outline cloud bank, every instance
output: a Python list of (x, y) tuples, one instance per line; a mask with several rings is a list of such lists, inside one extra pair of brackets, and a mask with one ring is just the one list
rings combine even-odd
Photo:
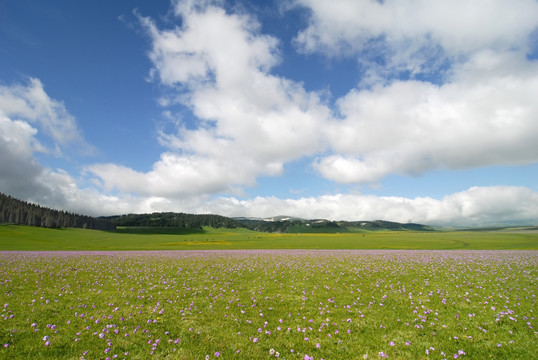
[(494, 187), (474, 187), (464, 191), (448, 195), (439, 200), (427, 197), (420, 197), (412, 199), (397, 197), (387, 197), (346, 194), (326, 195), (295, 200), (270, 197), (260, 197), (250, 200), (241, 201), (234, 198), (221, 198), (206, 205), (205, 209), (238, 216), (274, 216), (276, 210), (286, 215), (312, 219), (319, 218), (335, 220), (370, 220), (387, 219), (404, 223), (411, 222), (443, 226), (455, 225), (468, 226), (499, 224), (534, 224), (538, 218), (538, 193), (524, 187), (492, 186)]

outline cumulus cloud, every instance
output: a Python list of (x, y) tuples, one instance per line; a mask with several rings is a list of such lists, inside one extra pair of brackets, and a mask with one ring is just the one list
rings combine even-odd
[(319, 130), (329, 117), (330, 111), (321, 101), (319, 94), (306, 92), (299, 83), (270, 74), (271, 68), (280, 61), (277, 39), (260, 33), (260, 24), (248, 14), (230, 14), (212, 2), (178, 2), (174, 8), (181, 21), (181, 27), (165, 30), (160, 30), (150, 18), (139, 18), (152, 40), (152, 46), (149, 56), (154, 66), (151, 72), (153, 80), (167, 86), (171, 91), (161, 104), (180, 103), (189, 108), (195, 116), (195, 124), (188, 127), (185, 123), (179, 123), (176, 132), (160, 131), (159, 142), (168, 148), (150, 172), (142, 173), (111, 164), (102, 164), (88, 167), (89, 171), (100, 177), (106, 187), (160, 196), (187, 193), (215, 193), (239, 186), (252, 186), (260, 175), (281, 175), (284, 163), (318, 151), (322, 142), (322, 134)]
[[(53, 204), (61, 208), (65, 206), (69, 198), (78, 191), (75, 179), (61, 169), (53, 170), (42, 166), (36, 159), (35, 153), (57, 156), (61, 153), (61, 148), (76, 143), (77, 148), (82, 147), (83, 151), (90, 149), (81, 136), (74, 119), (67, 111), (62, 103), (50, 98), (46, 93), (41, 82), (37, 79), (31, 78), (27, 84), (15, 84), (10, 86), (0, 85), (0, 169), (0, 191), (23, 199), (45, 204)], [(45, 135), (39, 136), (40, 128)]]
[(137, 210), (144, 211), (151, 210), (158, 204), (167, 203), (163, 200), (150, 197), (144, 198), (123, 194), (119, 196), (107, 195), (95, 188), (81, 188), (80, 181), (62, 169), (52, 169), (42, 165), (38, 160), (37, 155), (55, 157), (61, 154), (61, 147), (75, 147), (85, 153), (92, 147), (84, 141), (73, 116), (69, 114), (62, 103), (49, 97), (38, 79), (33, 78), (27, 83), (0, 87), (0, 192), (28, 201), (57, 209), (73, 211), (84, 214), (96, 215), (126, 213)]
[(538, 63), (527, 61), (513, 54), (500, 55), (488, 52), (480, 53), (455, 70), (453, 81), (439, 86), (428, 82), (410, 81), (394, 81), (390, 85), (376, 87), (370, 90), (353, 90), (339, 100), (338, 105), (342, 119), (334, 122), (327, 132), (335, 154), (317, 160), (315, 166), (325, 178), (345, 183), (375, 182), (392, 173), (415, 175), (437, 168), (468, 168), (492, 165), (509, 165), (530, 163), (538, 161), (538, 149), (535, 145), (538, 141), (538, 106), (532, 94), (538, 93)]
[[(189, 199), (210, 194), (237, 192), (237, 186), (253, 186), (259, 176), (282, 174), (286, 163), (302, 157), (315, 156), (313, 166), (324, 178), (341, 183), (376, 183), (389, 174), (417, 175), (438, 168), (460, 169), (492, 165), (508, 165), (532, 163), (538, 159), (537, 105), (532, 96), (538, 92), (538, 65), (525, 57), (529, 35), (538, 23), (535, 16), (538, 6), (532, 1), (509, 4), (505, 1), (492, 2), (488, 7), (461, 1), (431, 4), (423, 1), (392, 2), (344, 1), (329, 4), (322, 1), (297, 0), (295, 5), (311, 9), (309, 26), (298, 34), (295, 40), (302, 51), (369, 58), (370, 54), (385, 56), (384, 62), (376, 62), (372, 69), (380, 76), (389, 76), (368, 88), (358, 87), (336, 101), (334, 110), (322, 101), (319, 93), (306, 91), (300, 84), (270, 73), (280, 59), (278, 39), (261, 33), (258, 21), (248, 14), (227, 12), (218, 1), (179, 1), (172, 3), (181, 26), (161, 30), (152, 19), (138, 16), (152, 43), (149, 56), (153, 64), (151, 78), (170, 89), (160, 102), (164, 106), (180, 103), (193, 111), (194, 124), (178, 123), (175, 132), (160, 131), (158, 141), (168, 149), (147, 173), (114, 164), (98, 164), (87, 167), (107, 191), (116, 190), (148, 197)], [(437, 71), (447, 60), (451, 62), (444, 83), (389, 78), (392, 70)]]
[(295, 5), (310, 9), (309, 25), (296, 36), (296, 43), (303, 52), (322, 52), (330, 56), (346, 55), (359, 53), (363, 62), (365, 58), (384, 57), (385, 66), (399, 70), (418, 72), (424, 71), (424, 67), (440, 60), (433, 58), (441, 55), (454, 59), (485, 49), (500, 51), (517, 48), (527, 49), (529, 45), (529, 36), (538, 24), (538, 4), (532, 0), (514, 2), (509, 0), (498, 0), (485, 2), (472, 2), (460, 0), (425, 1), (421, 0), (387, 1), (357, 0), (341, 0), (330, 2), (322, 0), (294, 0)]
[[(447, 81), (440, 84), (415, 80), (386, 79), (369, 88), (357, 87), (335, 102), (334, 108), (323, 102), (321, 94), (306, 91), (301, 84), (272, 74), (271, 69), (280, 62), (279, 39), (261, 33), (258, 21), (248, 14), (227, 12), (218, 1), (177, 1), (172, 4), (181, 25), (168, 29), (159, 29), (152, 19), (138, 16), (152, 43), (149, 55), (152, 62), (151, 78), (169, 89), (160, 101), (163, 106), (180, 103), (192, 111), (192, 122), (177, 122), (175, 132), (160, 130), (158, 141), (167, 149), (149, 172), (140, 172), (114, 164), (96, 164), (86, 168), (107, 188), (155, 196), (174, 196), (238, 191), (236, 187), (255, 186), (257, 177), (282, 175), (286, 163), (305, 157), (314, 157), (313, 167), (325, 178), (340, 183), (374, 183), (391, 174), (417, 175), (438, 168), (468, 168), (492, 165), (530, 164), (538, 159), (536, 105), (532, 95), (538, 91), (538, 65), (524, 56), (529, 34), (538, 22), (532, 15), (538, 7), (534, 2), (522, 2), (513, 7), (502, 1), (494, 2), (486, 8), (464, 2), (431, 4), (419, 1), (396, 2), (342, 1), (330, 5), (322, 1), (297, 0), (295, 4), (311, 9), (309, 26), (298, 34), (296, 40), (304, 51), (329, 51), (356, 56), (372, 47), (376, 50), (379, 39), (396, 52), (390, 59), (406, 66), (414, 63), (415, 50), (404, 56), (400, 49), (419, 49), (426, 42), (457, 60), (451, 65)], [(420, 62), (420, 67), (436, 67), (430, 62)], [(440, 55), (435, 51), (427, 56)], [(392, 67), (390, 63), (378, 66)]]
[(38, 131), (27, 123), (19, 120), (12, 120), (0, 114), (0, 169), (0, 191), (23, 199), (45, 204), (53, 204), (61, 207), (66, 204), (66, 198), (76, 185), (74, 179), (62, 170), (53, 171), (40, 165), (34, 157), (34, 152), (43, 148), (34, 137)]
[(236, 183), (247, 183), (251, 180), (248, 171), (248, 167), (242, 168), (231, 162), (219, 162), (214, 159), (197, 156), (183, 156), (168, 152), (162, 154), (160, 160), (154, 164), (152, 171), (146, 173), (138, 172), (126, 167), (113, 164), (100, 164), (89, 166), (88, 170), (99, 177), (105, 189), (109, 191), (115, 189), (124, 192), (131, 192), (146, 196), (174, 197), (187, 196), (194, 194), (216, 193), (230, 190), (229, 185)]
[(85, 142), (81, 135), (73, 116), (68, 113), (63, 103), (50, 98), (44, 89), (43, 85), (39, 79), (33, 78), (29, 78), (27, 84), (15, 84), (10, 86), (0, 85), (0, 114), (10, 118), (20, 119), (25, 122), (38, 127), (47, 135), (52, 138), (53, 142), (59, 147), (74, 143), (80, 148), (87, 152), (92, 151), (91, 146)]
[[(515, 165), (532, 163), (538, 160), (537, 104), (532, 95), (538, 91), (538, 62), (526, 56), (532, 48), (532, 35), (538, 27), (538, 3), (531, 1), (514, 2), (502, 0), (485, 3), (461, 1), (341, 1), (329, 3), (315, 0), (296, 0), (295, 5), (310, 9), (309, 25), (296, 36), (295, 42), (303, 52), (320, 52), (329, 56), (355, 56), (362, 67), (364, 76), (357, 87), (338, 100), (336, 110), (340, 115), (326, 130), (330, 151), (313, 162), (313, 166), (324, 178), (343, 183), (375, 183), (390, 174), (417, 175), (438, 168), (460, 169), (496, 165)], [(418, 75), (435, 73), (435, 81), (418, 80)]]

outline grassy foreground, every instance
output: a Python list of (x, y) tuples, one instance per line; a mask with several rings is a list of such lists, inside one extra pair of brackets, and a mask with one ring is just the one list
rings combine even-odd
[(262, 359), (384, 359), (533, 359), (538, 352), (536, 324), (538, 264), (538, 251), (369, 251), (240, 250), (236, 251), (86, 252), (0, 252), (0, 359)]
[(354, 233), (324, 234), (276, 234), (255, 232), (243, 229), (218, 229), (206, 228), (203, 232), (191, 233), (172, 229), (155, 231), (146, 229), (121, 229), (116, 232), (76, 229), (50, 229), (13, 225), (0, 225), (0, 251), (14, 250), (31, 251), (66, 250), (179, 250), (214, 249), (220, 250), (245, 249), (382, 249), (477, 250), (493, 249), (498, 250), (538, 250), (538, 231), (498, 231), (484, 232), (470, 231), (424, 232), (402, 231), (385, 231)]

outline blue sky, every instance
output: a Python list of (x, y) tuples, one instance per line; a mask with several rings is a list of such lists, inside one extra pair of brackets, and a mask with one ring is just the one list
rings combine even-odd
[(325, 1), (317, 0), (261, 1), (67, 1), (3, 0), (0, 9), (0, 191), (42, 205), (93, 215), (170, 211), (264, 217), (283, 214), (309, 218), (410, 221), (443, 226), (476, 226), (496, 224), (534, 224), (538, 223), (538, 70), (538, 2), (491, 0), (487, 4), (462, 1)]

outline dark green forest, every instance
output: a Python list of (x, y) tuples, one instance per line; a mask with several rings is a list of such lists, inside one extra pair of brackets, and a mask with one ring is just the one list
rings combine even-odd
[(51, 228), (83, 228), (101, 230), (115, 230), (115, 225), (105, 220), (88, 216), (75, 214), (69, 212), (56, 210), (19, 200), (10, 196), (0, 193), (0, 223), (23, 225)]
[(216, 228), (236, 228), (245, 227), (240, 223), (230, 218), (218, 215), (208, 214), (190, 214), (184, 213), (162, 212), (163, 213), (141, 214), (131, 214), (115, 216), (102, 217), (101, 219), (105, 220), (119, 227), (168, 227), (172, 228), (201, 229), (205, 226)]

